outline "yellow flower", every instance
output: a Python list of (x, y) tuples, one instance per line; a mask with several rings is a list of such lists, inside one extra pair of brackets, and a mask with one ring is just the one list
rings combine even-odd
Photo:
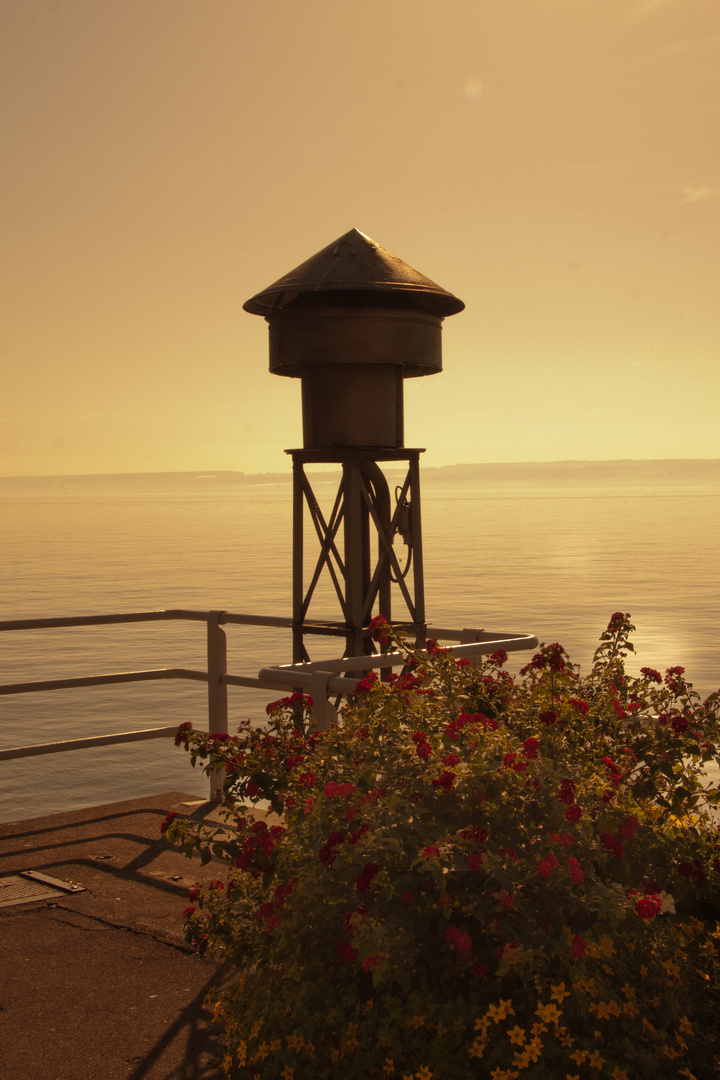
[(645, 978), (647, 977), (649, 972), (647, 966), (641, 963), (640, 967), (640, 971), (641, 977)]
[(668, 975), (675, 978), (679, 978), (680, 974), (680, 969), (679, 965), (672, 961), (668, 960), (663, 962), (663, 966), (665, 969)]
[(610, 1018), (611, 1012), (607, 1004), (603, 1002), (599, 1002), (596, 1007), (597, 1009), (597, 1015), (598, 1019)]
[(580, 1080), (579, 1074), (572, 1075), (570, 1074), (566, 1074), (566, 1080)]
[(394, 1064), (392, 1056), (388, 1056), (385, 1064), (383, 1067), (383, 1071), (387, 1074), (391, 1074), (394, 1070)]
[(511, 1015), (515, 1015), (512, 1005), (512, 1000), (510, 999), (504, 1001), (500, 998), (499, 1006), (500, 1014), (499, 1018), (504, 1019)]
[(276, 1052), (281, 1049), (281, 1039), (275, 1039), (271, 1041), (269, 1048), (271, 1053)]
[(551, 1003), (545, 1004), (539, 1003), (536, 1013), (543, 1022), (552, 1022), (556, 1023), (560, 1020), (562, 1013), (558, 1010), (557, 1006)]
[(432, 1074), (428, 1067), (424, 1066), (415, 1074), (417, 1080), (431, 1080)]
[(624, 1003), (622, 1011), (627, 1015), (633, 1018), (638, 1015), (638, 1009), (633, 1001), (628, 1001)]
[(437, 1038), (442, 1039), (449, 1029), (444, 1026), (442, 1022), (438, 1022), (436, 1028)]
[(305, 1042), (305, 1051), (310, 1057), (314, 1056), (315, 1049), (314, 1045), (310, 1042)]
[(664, 1053), (670, 1058), (674, 1059), (681, 1056), (681, 1052), (665, 1044), (662, 1048)]
[(535, 1023), (531, 1029), (531, 1035), (535, 1036), (546, 1033), (548, 1029), (545, 1024), (539, 1023)]
[(531, 1058), (536, 1063), (542, 1052), (543, 1045), (539, 1039), (535, 1038), (524, 1048), (526, 1052)]
[(600, 949), (604, 954), (608, 958), (613, 955), (615, 951), (613, 942), (611, 938), (605, 935), (600, 938)]
[(684, 1014), (680, 1021), (679, 1030), (687, 1034), (692, 1035), (693, 1033), (692, 1024)]
[(486, 1042), (476, 1038), (471, 1047), (467, 1050), (470, 1056), (481, 1058), (483, 1055), (487, 1044)]
[(222, 1061), (221, 1066), (226, 1075), (229, 1075), (230, 1069), (232, 1066), (232, 1057), (229, 1055), (225, 1055)]
[(524, 1042), (525, 1030), (516, 1025), (513, 1029), (509, 1030), (507, 1034), (511, 1042), (517, 1045), (522, 1046)]
[(590, 1055), (588, 1059), (588, 1063), (590, 1067), (595, 1069), (600, 1070), (605, 1060), (600, 1054), (599, 1051), (593, 1051)]
[(651, 1033), (655, 1033), (656, 1029), (652, 1023), (645, 1017), (643, 1015), (642, 1021), (642, 1025), (644, 1029)]
[(626, 1070), (622, 1070), (616, 1066), (612, 1074), (612, 1080), (628, 1080), (628, 1076)]
[(523, 1069), (529, 1066), (531, 1058), (530, 1052), (526, 1049), (521, 1052), (516, 1051), (513, 1060), (513, 1064), (519, 1069)]
[(486, 1036), (489, 1026), (489, 1021), (486, 1015), (482, 1018), (475, 1020), (475, 1031), (480, 1031)]
[(239, 1045), (236, 1050), (236, 1054), (238, 1065), (242, 1066), (245, 1065), (247, 1048), (247, 1043), (242, 1039)]
[(697, 1080), (694, 1074), (693, 1075), (688, 1068), (684, 1068), (680, 1071), (680, 1075), (686, 1077), (686, 1080)]
[(424, 1022), (424, 1016), (413, 1016), (410, 1023), (416, 1030), (423, 1026)]
[(269, 1047), (267, 1043), (263, 1041), (259, 1046), (257, 1050), (257, 1056), (263, 1061), (270, 1051)]
[(622, 987), (622, 991), (627, 998), (635, 998), (636, 990), (626, 982)]
[(253, 1024), (250, 1034), (249, 1038), (256, 1038), (258, 1034), (263, 1023), (263, 1019), (260, 1019)]
[(293, 1080), (294, 1071), (293, 1067), (289, 1065), (285, 1065), (281, 1073), (283, 1080)]
[(564, 981), (559, 984), (560, 985), (555, 986), (551, 984), (551, 1000), (561, 1004), (564, 999), (565, 998), (570, 996), (570, 992), (566, 990)]
[(574, 1060), (577, 1065), (580, 1065), (584, 1062), (588, 1055), (588, 1050), (578, 1050), (569, 1055), (572, 1060)]

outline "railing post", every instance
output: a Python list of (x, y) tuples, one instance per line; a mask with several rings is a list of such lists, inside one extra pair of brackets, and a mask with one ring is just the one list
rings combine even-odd
[[(226, 635), (220, 624), (226, 612), (219, 610), (208, 612), (207, 621), (208, 720), (209, 733), (228, 734), (227, 686), (224, 677), (227, 673), (227, 658)], [(211, 773), (210, 780), (210, 799), (219, 800), (222, 796), (222, 788), (224, 776), (224, 770)]]

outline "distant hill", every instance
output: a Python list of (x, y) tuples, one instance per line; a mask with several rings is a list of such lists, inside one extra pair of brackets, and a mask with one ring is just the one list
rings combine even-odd
[[(422, 486), (429, 489), (518, 488), (688, 486), (720, 486), (720, 459), (669, 459), (661, 460), (571, 461), (512, 463), (462, 464), (439, 467), (421, 467)], [(180, 493), (236, 491), (250, 487), (287, 487), (292, 483), (291, 472), (249, 474), (232, 471), (212, 471), (0, 477), (0, 495), (22, 494), (127, 493), (174, 492)], [(313, 482), (336, 479), (337, 471), (313, 471)], [(387, 468), (387, 475), (392, 480), (404, 474), (402, 467)]]

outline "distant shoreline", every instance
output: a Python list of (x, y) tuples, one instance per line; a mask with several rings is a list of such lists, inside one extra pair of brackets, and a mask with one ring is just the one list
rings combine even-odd
[[(467, 464), (420, 468), (423, 488), (478, 488), (587, 487), (720, 486), (720, 459), (663, 459), (631, 460), (573, 461)], [(0, 495), (55, 493), (141, 492), (158, 491), (183, 493), (290, 485), (292, 478), (289, 467), (287, 472), (249, 474), (237, 471), (220, 470), (26, 476), (0, 476)], [(316, 468), (312, 471), (314, 480), (335, 479), (338, 472)], [(404, 475), (402, 467), (387, 467), (388, 478)]]

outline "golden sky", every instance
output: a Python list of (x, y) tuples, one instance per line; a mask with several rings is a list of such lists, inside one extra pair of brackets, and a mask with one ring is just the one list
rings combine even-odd
[(299, 381), (269, 375), (266, 323), (242, 311), (242, 302), (354, 226), (465, 301), (466, 311), (444, 322), (444, 373), (405, 382), (406, 445), (427, 447), (424, 464), (573, 459), (720, 457), (720, 4), (715, 0), (279, 0), (4, 0), (0, 6), (1, 314), (0, 475), (182, 470), (285, 471), (284, 448), (301, 445)]

